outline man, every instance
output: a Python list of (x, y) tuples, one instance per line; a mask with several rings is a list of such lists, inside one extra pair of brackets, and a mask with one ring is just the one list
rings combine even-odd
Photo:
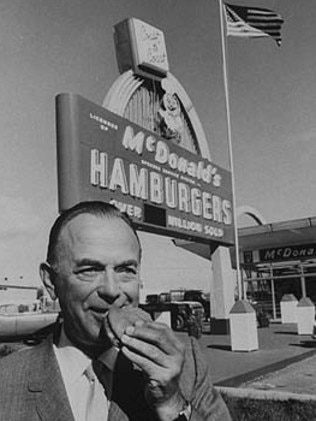
[[(0, 361), (1, 384), (0, 389), (0, 421), (42, 421), (159, 420), (163, 421), (180, 420), (231, 420), (223, 401), (213, 388), (209, 379), (209, 371), (193, 338), (187, 349), (167, 326), (147, 319), (137, 307), (139, 296), (139, 274), (141, 254), (140, 242), (128, 219), (111, 205), (101, 202), (84, 202), (62, 213), (56, 221), (51, 231), (46, 262), (40, 265), (41, 278), (51, 297), (59, 300), (62, 312), (61, 322), (55, 326), (54, 333), (38, 346), (11, 354)], [(117, 325), (124, 319), (130, 320), (120, 334)], [(114, 346), (112, 337), (117, 336), (119, 343)]]

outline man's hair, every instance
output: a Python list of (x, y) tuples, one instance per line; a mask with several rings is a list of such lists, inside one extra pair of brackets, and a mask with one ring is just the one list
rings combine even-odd
[(57, 248), (61, 233), (63, 229), (68, 223), (79, 215), (84, 214), (95, 215), (93, 216), (117, 219), (124, 221), (131, 229), (134, 233), (137, 239), (139, 247), (139, 258), (141, 258), (141, 246), (139, 238), (130, 218), (124, 213), (114, 206), (108, 203), (100, 201), (88, 201), (84, 202), (81, 202), (70, 208), (62, 212), (55, 221), (50, 231), (47, 253), (47, 261), (51, 266), (57, 261)]

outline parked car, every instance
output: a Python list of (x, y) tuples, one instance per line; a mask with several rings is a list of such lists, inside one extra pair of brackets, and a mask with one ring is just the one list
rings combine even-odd
[(169, 297), (164, 294), (160, 294), (157, 301), (152, 295), (146, 298), (146, 304), (140, 304), (140, 308), (147, 312), (155, 319), (157, 315), (166, 312), (170, 313), (171, 325), (172, 329), (181, 331), (188, 330), (189, 325), (193, 317), (197, 322), (198, 324), (202, 326), (204, 318), (204, 310), (203, 306), (200, 302), (190, 301), (170, 301)]
[(201, 303), (193, 301), (181, 301), (179, 302), (175, 302), (171, 303), (171, 327), (175, 330), (188, 330), (192, 323), (192, 320), (194, 320), (201, 330), (203, 329), (204, 311), (203, 305)]
[(200, 302), (202, 305), (204, 309), (204, 316), (205, 320), (210, 320), (210, 296), (200, 290), (195, 290), (191, 289), (193, 290), (186, 290), (184, 294), (184, 300), (187, 301), (193, 301)]

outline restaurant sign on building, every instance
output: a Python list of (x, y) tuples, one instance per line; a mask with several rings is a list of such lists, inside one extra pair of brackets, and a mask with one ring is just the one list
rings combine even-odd
[(138, 229), (170, 236), (204, 242), (212, 242), (229, 245), (233, 243), (233, 222), (231, 180), (230, 172), (199, 156), (137, 125), (78, 95), (70, 94), (61, 94), (56, 97), (57, 140), (59, 203), (60, 212), (81, 201), (88, 200), (100, 200), (112, 203), (130, 216)]
[(301, 245), (293, 245), (278, 247), (268, 248), (256, 250), (246, 251), (243, 254), (243, 262), (246, 264), (258, 263), (283, 261), (292, 260), (301, 260), (315, 258), (316, 256), (316, 244), (305, 244)]

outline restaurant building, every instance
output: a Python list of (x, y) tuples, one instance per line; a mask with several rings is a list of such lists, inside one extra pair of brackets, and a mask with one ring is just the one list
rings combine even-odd
[(277, 318), (280, 314), (280, 302), (285, 294), (293, 294), (297, 300), (307, 296), (314, 302), (316, 301), (316, 217), (315, 217), (258, 225), (239, 229), (240, 260), (243, 271), (244, 286), (247, 292), (248, 297), (270, 304), (273, 317)]

